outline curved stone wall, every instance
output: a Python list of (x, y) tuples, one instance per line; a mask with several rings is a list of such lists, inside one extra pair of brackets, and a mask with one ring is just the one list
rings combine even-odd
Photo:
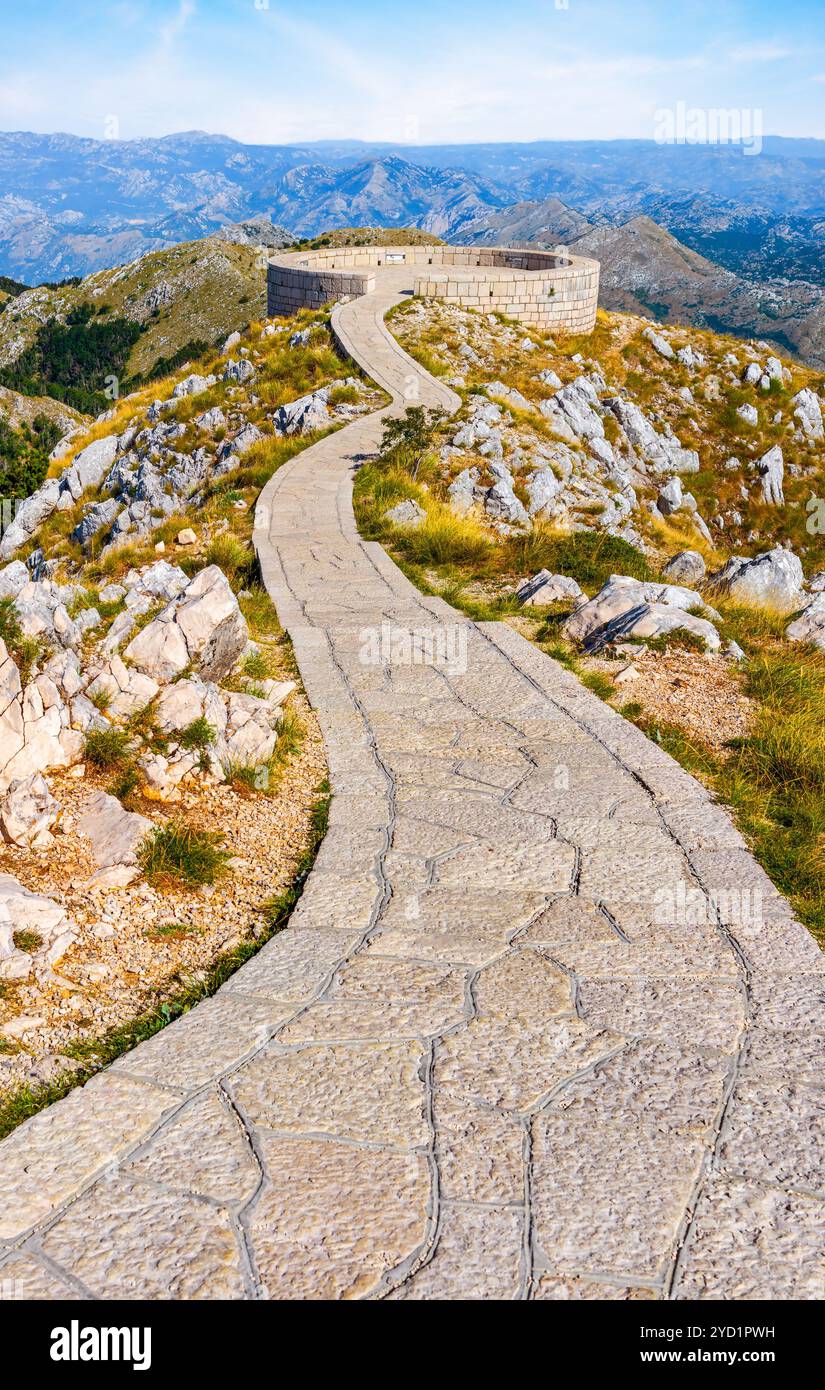
[(274, 256), (268, 266), (268, 314), (290, 314), (303, 307), (318, 308), (330, 302), (361, 296), (374, 291), (378, 278), (411, 267), (410, 290), (418, 295), (437, 298), (469, 308), (499, 313), (541, 329), (588, 333), (595, 325), (599, 283), (599, 262), (566, 254), (506, 248), (482, 248), (443, 246), (360, 247), (356, 246)]

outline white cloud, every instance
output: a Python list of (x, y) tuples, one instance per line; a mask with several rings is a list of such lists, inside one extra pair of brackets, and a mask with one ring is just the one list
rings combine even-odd
[(783, 61), (798, 56), (794, 49), (777, 43), (765, 42), (755, 42), (734, 48), (729, 55), (730, 61), (736, 64), (759, 64)]
[(178, 0), (177, 12), (160, 25), (158, 32), (159, 45), (162, 53), (166, 55), (170, 54), (177, 40), (185, 30), (190, 20), (196, 12), (196, 0)]

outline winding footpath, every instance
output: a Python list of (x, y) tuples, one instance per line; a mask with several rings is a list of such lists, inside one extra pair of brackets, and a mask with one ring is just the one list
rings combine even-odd
[[(290, 925), (210, 999), (0, 1144), (0, 1286), (20, 1298), (809, 1299), (821, 1297), (825, 1186), (819, 1078), (825, 1012), (825, 970), (817, 948), (750, 855), (725, 813), (662, 750), (504, 624), (475, 624), (412, 587), (379, 546), (359, 539), (351, 507), (352, 471), (380, 443), (381, 413), (326, 438), (285, 465), (264, 489), (256, 516), (256, 542), (266, 583), (292, 639), (306, 688), (323, 726), (334, 793), (329, 831)], [(383, 326), (384, 313), (407, 289), (405, 269), (380, 273), (376, 292), (336, 309), (333, 326), (344, 348), (393, 396), (392, 412), (414, 401), (455, 410), (458, 400), (405, 355)], [(728, 906), (760, 894), (757, 920)]]

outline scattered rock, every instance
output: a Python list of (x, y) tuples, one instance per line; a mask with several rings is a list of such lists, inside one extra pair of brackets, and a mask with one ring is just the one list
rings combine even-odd
[(786, 628), (786, 635), (790, 641), (812, 644), (825, 650), (825, 591), (820, 591), (806, 606), (795, 621)]
[(415, 499), (409, 498), (401, 501), (385, 513), (385, 518), (397, 526), (404, 527), (419, 527), (426, 517), (426, 512)]
[(593, 599), (579, 607), (563, 626), (566, 634), (590, 651), (595, 651), (610, 643), (630, 637), (649, 638), (665, 635), (682, 627), (700, 637), (711, 650), (718, 650), (721, 644), (719, 635), (712, 623), (689, 611), (703, 606), (701, 596), (693, 591), (676, 586), (642, 582), (626, 576), (613, 575)]
[(78, 821), (78, 832), (90, 840), (94, 859), (100, 868), (109, 868), (115, 866), (134, 866), (137, 862), (138, 847), (148, 832), (152, 831), (153, 823), (148, 818), (126, 810), (116, 798), (101, 791), (94, 795)]
[(754, 558), (734, 557), (711, 580), (711, 588), (741, 603), (769, 607), (781, 612), (792, 612), (801, 606), (804, 579), (801, 561), (790, 551), (777, 547)]
[(586, 597), (576, 580), (566, 576), (552, 573), (546, 569), (538, 572), (533, 578), (524, 581), (516, 588), (516, 595), (523, 606), (545, 606), (560, 600), (584, 601)]
[(706, 564), (701, 554), (691, 550), (686, 550), (673, 557), (663, 568), (662, 573), (671, 581), (689, 586), (700, 584), (706, 575)]

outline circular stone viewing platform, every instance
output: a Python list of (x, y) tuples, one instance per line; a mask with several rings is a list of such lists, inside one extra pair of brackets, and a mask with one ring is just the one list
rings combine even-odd
[(330, 302), (356, 298), (374, 292), (380, 278), (382, 284), (389, 279), (412, 294), (429, 297), (476, 310), (499, 313), (535, 328), (588, 334), (596, 324), (600, 266), (596, 260), (559, 253), (515, 249), (417, 245), (392, 247), (356, 246), (284, 254), (271, 258), (267, 270), (269, 316), (291, 314), (304, 307), (318, 308)]

